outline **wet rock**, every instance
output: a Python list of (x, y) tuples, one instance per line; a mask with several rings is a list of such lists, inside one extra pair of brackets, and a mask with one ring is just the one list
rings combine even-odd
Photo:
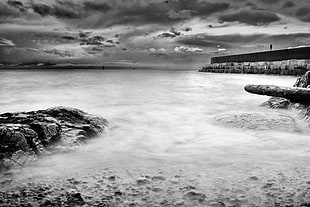
[(293, 131), (298, 131), (297, 125), (295, 121), (292, 117), (278, 113), (261, 113), (257, 112), (255, 113), (245, 113), (239, 114), (241, 113), (233, 114), (228, 114), (216, 117), (216, 121), (221, 124), (224, 124), (225, 126), (232, 127), (249, 129), (264, 130), (271, 130), (269, 129), (288, 131), (286, 130)]
[(174, 206), (184, 206), (185, 202), (182, 200), (178, 201), (177, 200), (174, 204)]
[(293, 86), (294, 87), (296, 87), (309, 88), (310, 82), (310, 71), (307, 71), (303, 76), (299, 77)]
[(45, 199), (41, 202), (40, 206), (44, 207), (45, 206), (49, 206), (53, 204), (49, 199)]
[(116, 196), (122, 196), (124, 194), (120, 191), (115, 191), (114, 194)]
[(47, 149), (51, 149), (52, 146), (56, 146), (56, 143), (63, 147), (68, 146), (73, 146), (84, 142), (88, 139), (97, 136), (103, 132), (107, 126), (108, 122), (103, 118), (88, 114), (78, 109), (66, 107), (55, 107), (44, 110), (26, 112), (16, 113), (8, 113), (0, 114), (0, 165), (2, 165), (5, 158), (12, 158), (13, 154), (19, 151), (25, 152), (34, 152), (34, 154), (39, 155)]
[(107, 178), (111, 181), (115, 181), (116, 179), (117, 178), (113, 175), (114, 176), (110, 176)]
[(81, 205), (85, 204), (85, 202), (80, 193), (68, 193), (66, 197), (67, 197), (67, 202), (71, 205)]
[(248, 180), (254, 181), (258, 181), (260, 179), (256, 176), (252, 176), (248, 178), (250, 179)]
[(299, 77), (295, 83), (292, 88), (286, 87), (282, 88), (277, 86), (270, 87), (265, 85), (251, 85), (245, 86), (245, 90), (251, 92), (263, 95), (267, 95), (272, 96), (269, 100), (263, 103), (262, 106), (273, 108), (287, 109), (291, 109), (295, 111), (305, 118), (306, 120), (310, 122), (310, 85), (309, 87), (310, 79), (310, 70), (303, 75), (304, 76)]
[(296, 87), (285, 87), (270, 85), (246, 85), (244, 88), (247, 92), (260, 95), (264, 95), (268, 96), (284, 98), (298, 103), (310, 103), (310, 90), (306, 88)]
[(206, 199), (206, 195), (204, 193), (194, 190), (192, 190), (187, 192), (183, 195), (183, 199), (185, 200), (196, 201), (194, 200), (201, 202), (202, 202)]
[(167, 179), (163, 176), (154, 176), (150, 178), (152, 179), (150, 180), (155, 181), (164, 181)]
[(147, 178), (143, 177), (136, 180), (136, 181), (138, 185), (144, 185), (149, 183), (149, 180)]
[(161, 192), (162, 190), (162, 189), (158, 187), (156, 187), (152, 188), (152, 191), (155, 192)]

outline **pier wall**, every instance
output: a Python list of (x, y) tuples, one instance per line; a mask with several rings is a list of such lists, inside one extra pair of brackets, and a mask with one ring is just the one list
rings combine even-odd
[(206, 72), (225, 73), (233, 73), (256, 74), (267, 74), (290, 75), (301, 75), (310, 70), (310, 59), (304, 60), (297, 60), (293, 59), (291, 60), (273, 61), (247, 62), (239, 63), (233, 62), (219, 63), (215, 63), (204, 66), (203, 68), (198, 71), (202, 72)]
[(260, 74), (267, 74), (290, 75), (301, 75), (310, 70), (310, 47), (304, 47), (300, 48), (297, 48), (281, 50), (269, 51), (254, 53), (215, 57), (211, 58), (211, 64), (205, 66), (198, 71), (203, 72), (230, 73)]

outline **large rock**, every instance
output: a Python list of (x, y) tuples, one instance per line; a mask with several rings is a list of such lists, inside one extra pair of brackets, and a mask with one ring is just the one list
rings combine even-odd
[(69, 146), (78, 145), (84, 142), (88, 139), (99, 135), (104, 132), (108, 124), (107, 120), (100, 117), (89, 114), (75, 108), (63, 107), (48, 108), (50, 109), (36, 111), (15, 113), (8, 113), (0, 114), (0, 160), (10, 159), (17, 153), (23, 152), (25, 154), (31, 152), (36, 155), (39, 155), (43, 152), (57, 148), (54, 146)]
[(247, 92), (256, 94), (276, 97), (285, 98), (294, 102), (305, 103), (310, 103), (310, 89), (306, 88), (296, 87), (283, 87), (271, 85), (246, 85), (244, 88)]
[(216, 120), (219, 123), (228, 127), (247, 129), (264, 130), (268, 130), (291, 131), (299, 131), (299, 130), (295, 121), (292, 117), (278, 113), (267, 113), (256, 112), (252, 113), (243, 113), (227, 114), (220, 116), (217, 117)]
[(310, 70), (303, 75), (304, 76), (299, 77), (293, 87), (284, 87), (264, 85), (248, 85), (244, 87), (247, 92), (263, 95), (273, 96), (267, 101), (262, 104), (262, 105), (270, 108), (291, 109), (297, 112), (301, 115), (308, 121), (310, 122)]
[(293, 86), (294, 87), (309, 88), (310, 82), (310, 71), (307, 71), (304, 75), (298, 78), (296, 82)]

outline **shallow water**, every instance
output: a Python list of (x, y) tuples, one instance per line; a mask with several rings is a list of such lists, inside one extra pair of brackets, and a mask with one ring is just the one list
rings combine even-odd
[[(223, 179), (231, 185), (245, 182), (252, 174), (267, 179), (282, 171), (297, 177), (301, 169), (304, 174), (309, 171), (310, 161), (310, 144), (308, 124), (295, 114), (285, 110), (272, 110), (258, 106), (269, 98), (267, 97), (248, 94), (242, 88), (247, 84), (270, 84), (286, 86), (292, 86), (297, 77), (255, 75), (198, 73), (193, 71), (137, 70), (93, 70), (13, 71), (0, 71), (0, 112), (37, 110), (59, 105), (75, 107), (103, 117), (110, 121), (110, 127), (107, 133), (72, 152), (50, 156), (37, 161), (30, 167), (23, 168), (17, 176), (16, 180), (33, 179), (43, 180), (49, 177), (91, 174), (107, 168), (132, 176), (127, 171), (151, 173), (162, 171), (170, 175), (180, 171), (190, 178), (194, 175), (197, 182), (216, 185), (216, 179)], [(262, 115), (262, 118), (247, 120), (241, 123), (252, 121), (252, 125), (260, 127), (234, 126), (234, 116), (237, 124), (242, 114), (253, 116)], [(274, 115), (292, 118), (294, 124), (287, 124), (286, 119), (282, 120), (273, 119)], [(218, 117), (230, 117), (230, 124), (218, 121)], [(272, 128), (273, 121), (278, 123)]]

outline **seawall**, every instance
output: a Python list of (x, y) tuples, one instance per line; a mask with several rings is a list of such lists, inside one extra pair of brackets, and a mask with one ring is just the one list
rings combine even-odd
[(212, 64), (205, 66), (201, 69), (198, 71), (200, 72), (225, 73), (232, 73), (253, 74), (263, 74), (284, 75), (293, 75), (295, 76), (302, 75), (306, 72), (310, 70), (310, 64), (272, 64), (273, 65), (254, 63), (245, 64), (235, 63), (228, 63), (224, 64)]

